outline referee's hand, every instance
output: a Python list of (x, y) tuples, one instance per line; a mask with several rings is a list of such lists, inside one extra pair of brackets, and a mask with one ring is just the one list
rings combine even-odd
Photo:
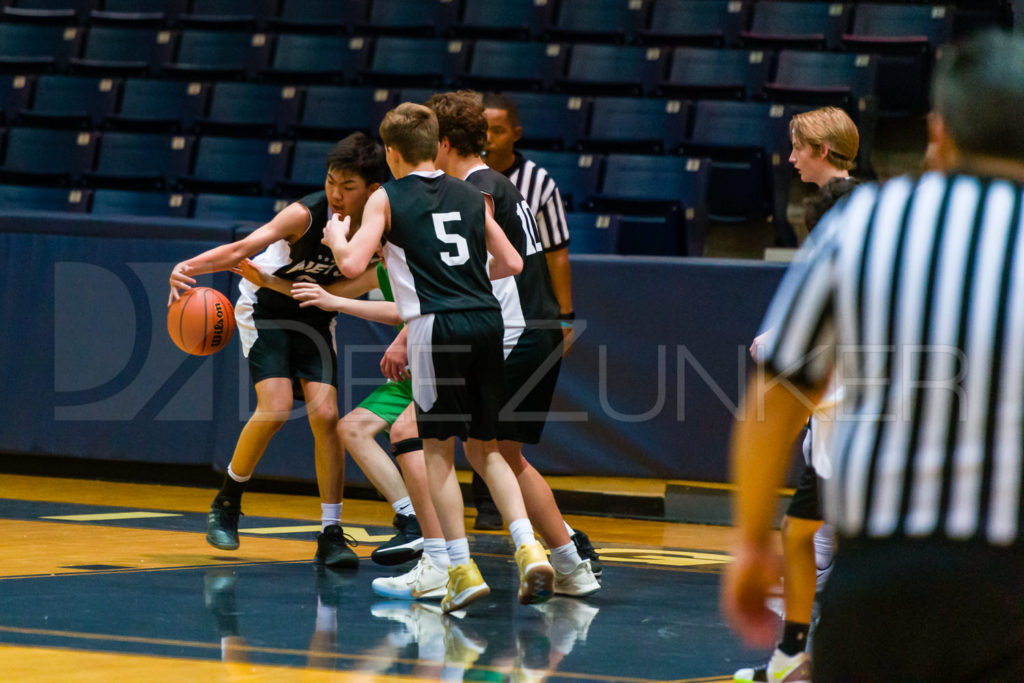
[(737, 547), (732, 561), (726, 569), (720, 598), (721, 608), (731, 626), (743, 639), (748, 646), (760, 648), (773, 645), (777, 634), (779, 617), (766, 606), (766, 600), (771, 589), (779, 582), (779, 556), (769, 545), (759, 546), (749, 542), (741, 542)]

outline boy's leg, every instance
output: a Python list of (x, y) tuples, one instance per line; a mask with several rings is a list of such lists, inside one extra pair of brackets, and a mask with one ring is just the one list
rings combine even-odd
[(381, 417), (363, 407), (357, 407), (342, 418), (338, 425), (338, 429), (345, 447), (374, 487), (392, 504), (408, 495), (402, 476), (388, 455), (375, 439), (376, 435), (388, 428), (389, 423)]

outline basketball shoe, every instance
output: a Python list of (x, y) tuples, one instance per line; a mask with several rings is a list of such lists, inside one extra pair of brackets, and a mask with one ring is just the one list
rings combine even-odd
[(379, 577), (374, 579), (371, 584), (373, 592), (384, 598), (404, 600), (427, 599), (442, 599), (446, 594), (446, 587), (448, 579), (448, 574), (444, 569), (436, 567), (432, 562), (429, 555), (424, 554), (416, 565), (409, 572), (393, 577)]
[(515, 553), (515, 559), (519, 569), (520, 583), (518, 594), (519, 603), (526, 605), (545, 602), (552, 596), (555, 573), (553, 567), (549, 564), (545, 551), (539, 542), (535, 540), (533, 542), (521, 544)]
[(207, 517), (207, 530), (206, 539), (209, 544), (221, 550), (234, 550), (239, 547), (238, 526), (241, 513), (240, 506), (240, 499), (217, 496), (213, 502)]
[(490, 589), (484, 580), (475, 562), (471, 558), (468, 563), (454, 566), (448, 569), (447, 591), (441, 602), (443, 612), (448, 613), (461, 609), (474, 600), (484, 597), (489, 594)]
[(804, 651), (792, 656), (786, 654), (776, 648), (768, 664), (764, 667), (739, 669), (734, 675), (734, 681), (741, 683), (811, 683), (811, 664), (809, 655)]
[(359, 559), (350, 546), (355, 544), (355, 540), (345, 534), (341, 525), (332, 524), (327, 526), (317, 537), (318, 548), (314, 560), (314, 564), (337, 568), (357, 568)]
[(592, 572), (595, 578), (600, 579), (602, 574), (602, 565), (598, 555), (587, 534), (579, 530), (574, 529), (573, 533), (570, 537), (576, 547), (578, 553), (582, 559), (590, 561)]
[(584, 559), (576, 566), (572, 572), (562, 573), (556, 570), (553, 587), (554, 594), (576, 597), (586, 597), (595, 593), (602, 587), (594, 575), (589, 560)]
[(415, 515), (408, 515), (396, 514), (393, 521), (393, 525), (396, 529), (397, 533), (390, 539), (376, 548), (371, 555), (371, 560), (378, 564), (389, 566), (397, 565), (420, 557), (423, 552), (423, 540), (421, 528)]

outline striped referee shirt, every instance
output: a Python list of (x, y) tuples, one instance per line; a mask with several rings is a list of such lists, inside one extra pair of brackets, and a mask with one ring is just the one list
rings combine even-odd
[(564, 212), (564, 206), (555, 182), (544, 168), (525, 158), (519, 153), (515, 151), (515, 162), (504, 173), (512, 182), (526, 200), (536, 218), (540, 234), (542, 247), (545, 252), (567, 247), (569, 243), (569, 232)]
[(1022, 449), (1024, 445), (1024, 247), (1021, 186), (1008, 181), (930, 173), (917, 180), (899, 177), (883, 186), (865, 185), (826, 217), (785, 276), (762, 326), (769, 333), (760, 358), (770, 373), (809, 385), (822, 386), (833, 375), (847, 390), (835, 424), (833, 477), (827, 481), (824, 498), (826, 515), (844, 537), (922, 537), (985, 541), (999, 546), (1022, 542)]

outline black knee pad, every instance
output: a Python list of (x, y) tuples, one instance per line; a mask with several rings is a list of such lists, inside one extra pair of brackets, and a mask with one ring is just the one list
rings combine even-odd
[(393, 456), (398, 456), (407, 453), (417, 451), (423, 449), (423, 440), (420, 438), (409, 438), (393, 443), (391, 448)]

